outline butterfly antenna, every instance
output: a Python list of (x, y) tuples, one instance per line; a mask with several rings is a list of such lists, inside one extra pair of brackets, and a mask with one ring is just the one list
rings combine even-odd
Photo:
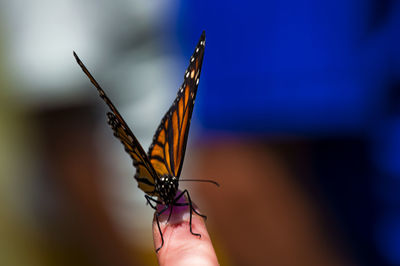
[(197, 179), (181, 179), (178, 181), (189, 181), (200, 182), (204, 182), (211, 183), (217, 186), (218, 187), (220, 187), (219, 183), (217, 183), (217, 182), (213, 180)]

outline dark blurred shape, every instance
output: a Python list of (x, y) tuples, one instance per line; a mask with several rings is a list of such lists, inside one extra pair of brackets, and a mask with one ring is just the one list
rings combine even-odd
[(309, 159), (310, 145), (307, 141), (282, 141), (268, 142), (262, 139), (254, 138), (250, 140), (226, 135), (222, 135), (202, 142), (196, 149), (196, 167), (192, 170), (195, 175), (206, 177), (214, 177), (222, 184), (219, 189), (203, 186), (198, 189), (199, 196), (204, 195), (210, 206), (207, 211), (211, 233), (215, 233), (214, 240), (223, 243), (229, 252), (225, 254), (220, 254), (220, 259), (226, 259), (234, 265), (348, 265), (352, 265), (343, 237), (339, 230), (332, 230), (332, 226), (336, 225), (336, 221), (332, 220), (333, 216), (316, 189), (315, 176), (309, 176), (311, 163)]
[[(334, 139), (321, 139), (313, 142), (310, 146), (310, 151), (312, 155), (313, 166), (316, 176), (321, 177), (313, 181), (325, 195), (321, 195), (325, 201), (325, 205), (338, 217), (335, 225), (346, 235), (347, 244), (360, 265), (378, 265), (383, 261), (383, 257), (378, 251), (374, 242), (371, 233), (375, 231), (376, 225), (376, 220), (379, 215), (378, 207), (373, 196), (373, 188), (377, 172), (374, 168), (369, 157), (369, 153), (368, 140), (360, 138), (340, 138)], [(340, 219), (340, 217), (345, 217), (345, 219)]]

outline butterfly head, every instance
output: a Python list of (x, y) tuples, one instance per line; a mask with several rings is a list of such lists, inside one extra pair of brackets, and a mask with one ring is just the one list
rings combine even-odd
[(167, 205), (171, 204), (174, 200), (177, 192), (179, 183), (177, 178), (173, 176), (169, 175), (165, 175), (160, 178), (156, 180), (155, 186), (155, 190), (158, 194), (163, 203)]

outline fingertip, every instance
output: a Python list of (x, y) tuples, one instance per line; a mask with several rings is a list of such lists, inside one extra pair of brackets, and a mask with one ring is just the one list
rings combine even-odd
[[(160, 265), (219, 265), (213, 246), (205, 225), (203, 218), (193, 213), (192, 216), (192, 229), (193, 233), (202, 235), (201, 237), (194, 235), (190, 232), (190, 211), (188, 206), (180, 207), (174, 206), (171, 218), (167, 223), (169, 211), (165, 211), (161, 216), (159, 220), (161, 231), (163, 235), (164, 241), (162, 248), (158, 250), (157, 257)], [(156, 216), (155, 214), (153, 222), (153, 237), (155, 249), (160, 248), (162, 241), (157, 224)]]

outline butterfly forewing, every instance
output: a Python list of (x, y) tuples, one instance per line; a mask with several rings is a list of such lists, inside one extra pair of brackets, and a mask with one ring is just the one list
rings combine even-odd
[(192, 113), (201, 71), (205, 45), (205, 33), (203, 32), (192, 56), (184, 77), (184, 82), (178, 91), (177, 96), (173, 104), (163, 118), (160, 125), (155, 134), (152, 144), (149, 149), (148, 156), (152, 165), (153, 165), (159, 176), (167, 175), (171, 175), (179, 178), (182, 168)]
[(137, 139), (132, 132), (109, 98), (107, 96), (104, 91), (81, 61), (74, 51), (74, 56), (85, 74), (86, 74), (92, 83), (97, 89), (100, 96), (109, 107), (112, 112), (107, 113), (108, 118), (108, 122), (112, 128), (116, 137), (121, 141), (126, 151), (131, 157), (133, 159), (133, 163), (137, 171), (135, 177), (138, 183), (139, 188), (149, 195), (155, 195), (154, 187), (155, 181), (158, 177), (156, 172), (150, 162), (149, 159)]

